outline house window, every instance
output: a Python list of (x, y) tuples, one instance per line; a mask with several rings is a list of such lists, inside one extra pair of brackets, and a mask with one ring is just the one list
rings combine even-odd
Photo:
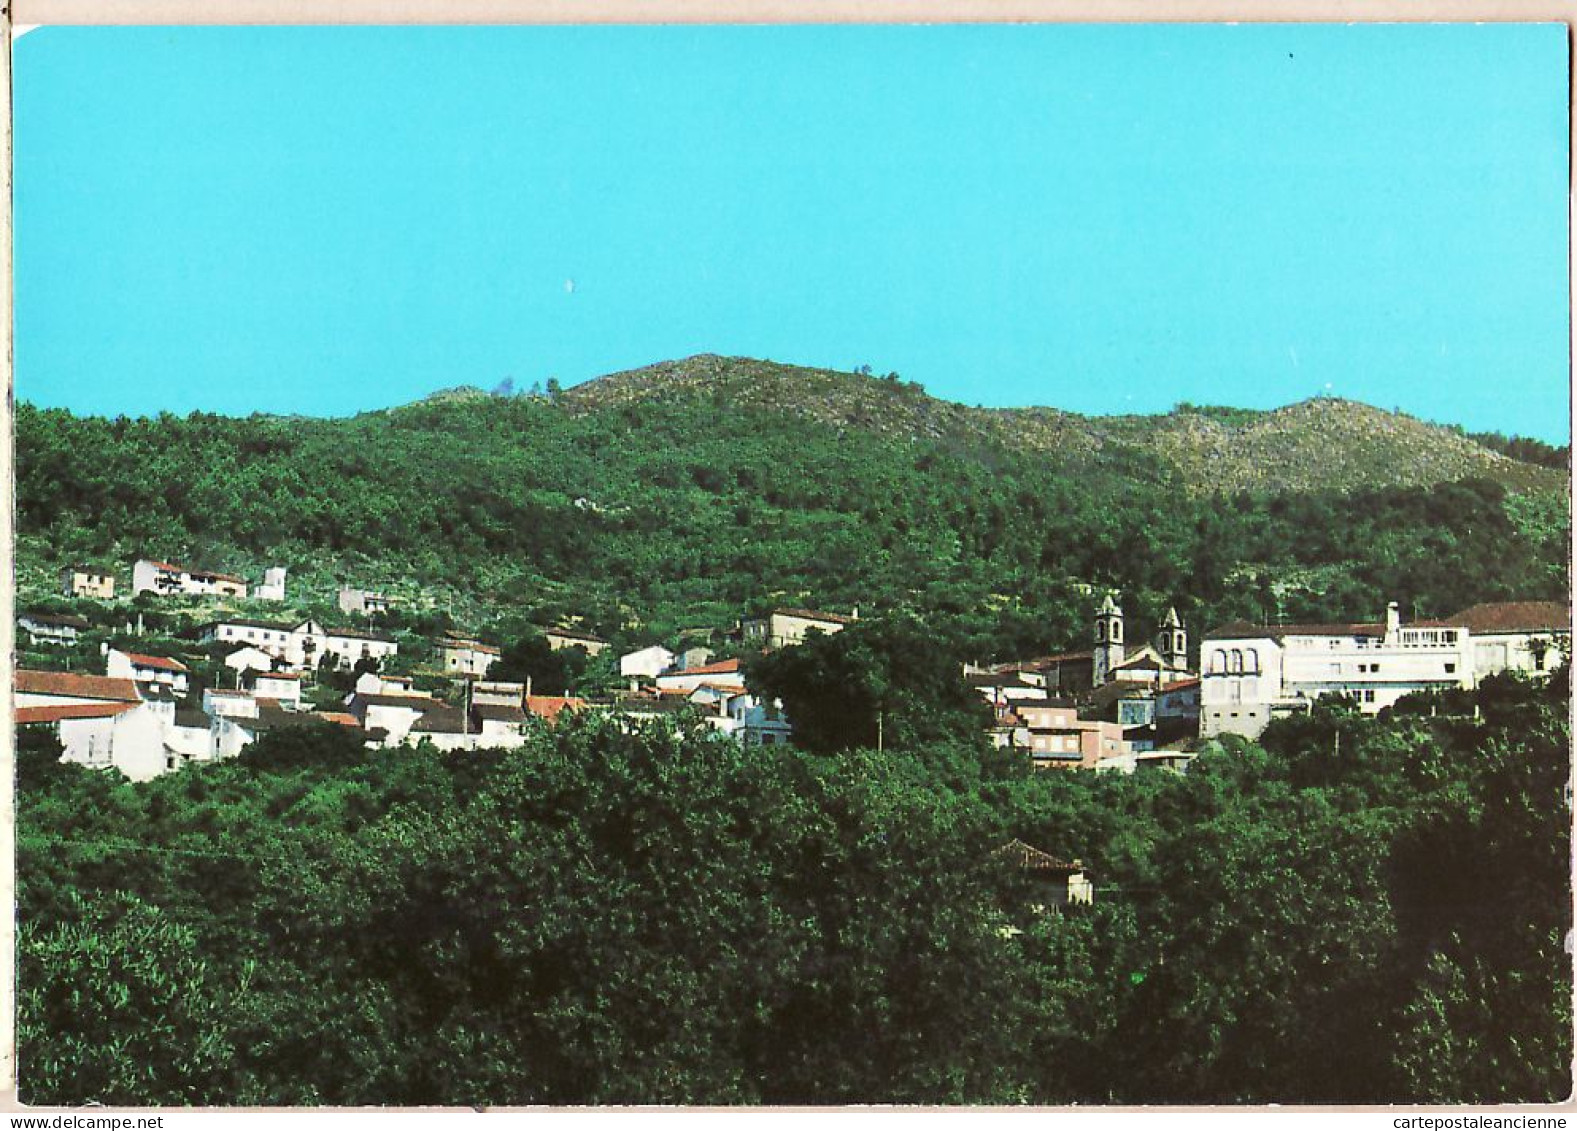
[(1367, 703), (1371, 703), (1375, 702), (1375, 691), (1372, 689), (1365, 689), (1363, 692), (1363, 702)]
[(1544, 671), (1546, 664), (1546, 655), (1542, 650), (1534, 654), (1535, 671)]
[(1448, 662), (1444, 664), (1444, 669), (1447, 674), (1453, 674), (1456, 670), (1456, 664), (1452, 662)]

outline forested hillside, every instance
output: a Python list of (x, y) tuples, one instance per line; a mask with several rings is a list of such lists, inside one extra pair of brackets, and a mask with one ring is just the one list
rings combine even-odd
[(104, 562), (128, 577), (132, 560), (151, 555), (257, 576), (266, 564), (288, 565), (295, 598), (327, 600), (340, 582), (400, 588), (479, 628), (506, 610), (544, 622), (569, 618), (616, 640), (720, 624), (777, 599), (828, 607), (905, 608), (953, 621), (978, 650), (1061, 646), (1082, 638), (1090, 585), (1122, 589), (1141, 618), (1174, 602), (1191, 625), (1242, 616), (1316, 619), (1373, 613), (1395, 598), (1409, 615), (1441, 615), (1481, 599), (1557, 597), (1566, 591), (1567, 474), (1508, 457), (1449, 430), (1342, 401), (1315, 401), (1270, 414), (1183, 407), (1163, 418), (1082, 418), (1050, 410), (982, 410), (938, 401), (900, 380), (703, 357), (603, 379), (553, 396), (460, 393), (347, 419), (195, 416), (105, 420), (17, 406), (19, 573), (24, 602), (52, 591), (56, 567), (73, 560)]

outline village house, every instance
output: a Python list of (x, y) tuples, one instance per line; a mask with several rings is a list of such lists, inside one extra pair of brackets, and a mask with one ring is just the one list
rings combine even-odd
[(258, 700), (269, 699), (274, 700), (287, 710), (298, 710), (302, 699), (300, 674), (292, 672), (250, 671), (244, 677), (243, 683)]
[(17, 707), (14, 721), (19, 728), (37, 726), (52, 729), (64, 749), (61, 761), (80, 764), (92, 768), (114, 768), (133, 781), (147, 781), (175, 767), (164, 742), (164, 725), (146, 703), (100, 702), (95, 704)]
[[(387, 747), (402, 744), (421, 718), (429, 714), (457, 710), (427, 695), (368, 693), (357, 691), (348, 700), (347, 709), (368, 733), (369, 737), (375, 744)], [(465, 727), (458, 720), (453, 732), (464, 733)], [(432, 726), (442, 715), (438, 714), (428, 725)]]
[(211, 761), (214, 757), (213, 728), (212, 719), (200, 709), (176, 707), (165, 729), (164, 741), (167, 749), (174, 757), (171, 769), (176, 769), (187, 764)]
[(248, 585), (243, 579), (227, 574), (189, 568), (157, 560), (143, 559), (137, 561), (133, 568), (133, 595), (148, 592), (163, 595), (171, 594), (244, 598), (248, 595)]
[(441, 660), (444, 672), (452, 678), (485, 677), (490, 669), (501, 657), (501, 649), (473, 639), (460, 637), (447, 637), (440, 641)]
[(527, 684), (522, 682), (477, 680), (469, 684), (469, 700), (473, 706), (483, 705), (522, 706), (527, 690)]
[(670, 693), (676, 696), (684, 696), (684, 701), (697, 710), (706, 724), (718, 732), (745, 744), (774, 745), (789, 742), (792, 731), (779, 702), (765, 703), (751, 693), (726, 685), (702, 683), (686, 696), (682, 690)]
[(1107, 759), (1122, 757), (1132, 752), (1119, 723), (1080, 718), (1076, 704), (1071, 699), (1012, 702), (999, 708), (996, 725), (991, 732), (993, 746), (1027, 751), (1035, 768), (1071, 768), (1094, 769)]
[(362, 672), (357, 678), (354, 684), (354, 693), (405, 696), (422, 695), (423, 693), (415, 691), (413, 678), (402, 676), (384, 675), (377, 672)]
[(1230, 732), (1256, 738), (1273, 719), (1308, 710), (1314, 700), (1331, 695), (1351, 696), (1362, 713), (1376, 714), (1410, 693), (1451, 688), (1473, 688), (1484, 676), (1506, 670), (1536, 673), (1564, 661), (1558, 643), (1571, 640), (1570, 606), (1561, 603), (1530, 602), (1475, 606), (1451, 618), (1402, 623), (1397, 602), (1389, 603), (1384, 621), (1261, 626), (1238, 621), (1210, 632), (1204, 642), (1200, 726), (1202, 737)]
[(1560, 646), (1570, 649), (1572, 624), (1570, 606), (1559, 602), (1510, 602), (1475, 605), (1446, 619), (1446, 623), (1471, 633), (1473, 674), (1475, 680), (1504, 670), (1534, 675), (1546, 672), (1564, 662)]
[(111, 571), (87, 565), (72, 565), (61, 571), (61, 591), (66, 597), (110, 600), (114, 599), (115, 579)]
[(144, 782), (174, 767), (164, 741), (164, 724), (157, 709), (145, 701), (133, 681), (127, 678), (19, 669), (14, 674), (14, 721), (18, 727), (42, 727), (54, 732), (65, 749), (61, 760), (96, 768), (115, 768), (132, 780)]
[(730, 694), (723, 703), (723, 716), (733, 724), (724, 731), (745, 744), (764, 745), (779, 745), (788, 743), (792, 736), (792, 728), (787, 719), (780, 701), (767, 702), (748, 692)]
[(340, 611), (348, 615), (364, 615), (368, 616), (386, 613), (393, 607), (393, 600), (383, 593), (343, 585), (338, 591), (338, 606)]
[(998, 850), (998, 855), (1033, 877), (1039, 893), (1044, 900), (1044, 907), (1057, 910), (1070, 905), (1089, 905), (1094, 903), (1094, 885), (1087, 876), (1080, 860), (1067, 861), (1035, 848), (1020, 840), (1015, 839)]
[(178, 695), (184, 695), (189, 688), (189, 670), (185, 664), (169, 658), (111, 649), (106, 653), (106, 674), (111, 677), (131, 679), (139, 685), (148, 684), (161, 685), (169, 688)]
[(17, 626), (27, 634), (30, 644), (37, 646), (69, 645), (76, 643), (81, 632), (91, 628), (90, 622), (85, 618), (69, 614), (23, 613), (17, 617)]
[(78, 705), (94, 705), (102, 703), (138, 703), (143, 700), (136, 685), (130, 678), (73, 673), (17, 669), (13, 675), (14, 707)]
[(698, 668), (712, 661), (714, 653), (711, 648), (703, 646), (688, 646), (675, 655), (672, 667), (677, 669)]
[(675, 691), (692, 692), (705, 683), (737, 692), (745, 690), (740, 660), (736, 658), (711, 663), (692, 668), (669, 672), (656, 677), (655, 686), (661, 691)]
[(338, 668), (347, 669), (364, 660), (379, 662), (398, 653), (398, 645), (389, 638), (348, 628), (329, 629), (314, 620), (308, 620), (296, 625), (236, 618), (211, 622), (199, 628), (199, 641), (205, 644), (217, 642), (252, 646), (268, 654), (285, 667), (300, 671), (315, 670), (327, 655)]
[(1034, 682), (1043, 687), (1050, 696), (1072, 696), (1092, 688), (1093, 650), (1057, 654), (1028, 660), (1007, 662), (993, 665), (987, 670), (999, 674), (1017, 674), (1027, 681)]
[(551, 650), (560, 650), (570, 648), (582, 648), (589, 656), (596, 656), (609, 646), (608, 642), (600, 637), (566, 628), (545, 629), (544, 634)]
[(741, 622), (739, 631), (742, 639), (749, 644), (766, 648), (776, 648), (802, 643), (809, 633), (816, 631), (831, 636), (857, 621), (858, 609), (850, 616), (802, 609), (778, 608), (759, 618), (748, 619)]
[(236, 672), (238, 676), (247, 671), (269, 671), (275, 666), (275, 656), (254, 646), (245, 646), (226, 655), (223, 660), (224, 666)]
[(252, 595), (254, 600), (283, 602), (285, 599), (287, 571), (285, 567), (271, 567), (265, 571), (263, 583), (255, 587)]
[(576, 712), (584, 710), (589, 706), (585, 699), (569, 696), (527, 695), (524, 702), (525, 709), (532, 717), (540, 719), (553, 725), (565, 711)]
[(964, 680), (967, 685), (981, 695), (995, 707), (1016, 701), (1045, 699), (1047, 695), (1046, 687), (1034, 673), (983, 671), (966, 664), (964, 670)]
[(1155, 714), (1157, 720), (1178, 719), (1198, 722), (1202, 681), (1199, 676), (1164, 683), (1157, 691), (1155, 698), (1156, 705)]
[(619, 666), (620, 675), (628, 680), (632, 691), (636, 686), (641, 678), (652, 679), (668, 671), (675, 666), (677, 658), (674, 653), (659, 645), (654, 645), (620, 656)]
[[(292, 709), (267, 696), (248, 696), (251, 708), (213, 716), (212, 745), (211, 757), (216, 759), (237, 757), (248, 746), (270, 731), (325, 723), (355, 729), (360, 725), (355, 718), (343, 712), (312, 712)], [(233, 705), (238, 702), (232, 697), (228, 697)]]

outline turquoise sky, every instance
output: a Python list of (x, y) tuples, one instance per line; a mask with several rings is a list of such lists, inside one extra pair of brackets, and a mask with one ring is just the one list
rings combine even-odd
[(1345, 26), (1091, 27), (37, 29), (15, 44), (17, 395), (92, 413), (287, 411), (335, 415), (412, 400), (445, 385), (582, 379), (700, 351), (900, 374), (949, 399), (991, 405), (1047, 404), (1089, 413), (1164, 411), (1179, 400), (1271, 407), (1327, 391), (1435, 420), (1567, 441), (1567, 45), (1563, 26)]

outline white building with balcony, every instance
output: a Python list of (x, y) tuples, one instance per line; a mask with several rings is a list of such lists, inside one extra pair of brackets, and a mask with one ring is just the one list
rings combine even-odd
[[(1229, 732), (1256, 738), (1274, 718), (1305, 711), (1322, 696), (1350, 695), (1363, 713), (1378, 713), (1406, 695), (1422, 691), (1474, 687), (1482, 677), (1508, 668), (1532, 672), (1561, 661), (1557, 640), (1570, 638), (1570, 608), (1553, 602), (1479, 606), (1449, 619), (1401, 623), (1398, 604), (1389, 604), (1384, 622), (1258, 626), (1239, 621), (1207, 633), (1202, 649), (1200, 735), (1205, 737)], [(1496, 630), (1479, 639), (1474, 626)]]

